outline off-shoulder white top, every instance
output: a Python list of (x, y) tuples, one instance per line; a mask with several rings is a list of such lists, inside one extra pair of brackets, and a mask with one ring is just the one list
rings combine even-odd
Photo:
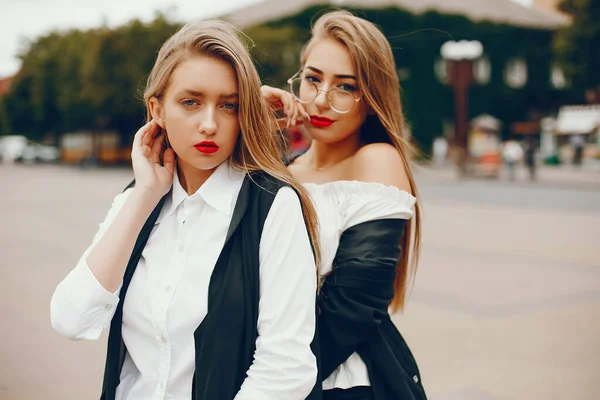
[[(388, 218), (396, 218), (409, 220), (413, 216), (416, 198), (407, 192), (394, 187), (372, 182), (348, 181), (336, 181), (322, 184), (308, 183), (303, 184), (309, 192), (315, 205), (319, 221), (319, 231), (321, 250), (321, 275), (330, 273), (342, 233), (348, 228), (367, 221)], [(357, 353), (353, 353), (349, 358), (324, 380), (323, 385), (324, 390), (339, 388), (345, 389), (357, 386), (371, 386), (366, 365)]]

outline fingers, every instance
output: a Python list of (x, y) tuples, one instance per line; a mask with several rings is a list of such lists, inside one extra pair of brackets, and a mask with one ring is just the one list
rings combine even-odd
[(302, 119), (309, 121), (310, 119), (310, 114), (306, 111), (305, 107), (301, 103), (297, 102), (299, 113)]
[(170, 173), (174, 173), (175, 167), (175, 154), (173, 149), (172, 148), (168, 148), (164, 151), (163, 158), (163, 165)]
[(153, 137), (156, 132), (159, 126), (152, 120), (147, 123), (140, 128), (135, 134), (132, 149), (132, 158), (136, 154), (140, 154), (144, 157), (150, 157), (151, 153), (151, 144), (153, 141)]
[(146, 145), (152, 148), (155, 142), (155, 135), (160, 132), (158, 124), (153, 120), (150, 122), (150, 126), (149, 128), (145, 133), (142, 138), (142, 145)]
[(302, 119), (310, 120), (310, 117), (303, 106), (296, 99), (293, 94), (284, 90), (264, 85), (261, 88), (261, 94), (269, 104), (274, 111), (282, 110), (284, 114), (287, 118), (277, 120), (280, 129), (286, 128), (292, 126), (296, 126), (302, 122)]
[(299, 103), (296, 99), (291, 93), (285, 92), (285, 96), (282, 96), (282, 100), (286, 106), (285, 113), (288, 118), (287, 126), (296, 126), (302, 123), (304, 119), (308, 120), (310, 118), (301, 103)]
[(288, 118), (292, 116), (294, 112), (296, 107), (295, 106), (296, 102), (292, 95), (289, 93), (282, 90), (280, 90), (280, 101), (282, 102), (283, 106), (283, 111), (284, 113)]
[(148, 158), (150, 158), (152, 162), (157, 164), (160, 163), (160, 156), (162, 151), (164, 147), (164, 141), (162, 137), (163, 133), (155, 139), (153, 139), (153, 141), (151, 149), (151, 157)]
[(268, 86), (269, 85), (263, 85), (260, 90), (261, 90), (261, 94), (264, 99), (268, 102), (273, 111), (278, 111), (285, 107), (281, 100), (281, 96), (283, 92), (282, 90)]
[(143, 143), (144, 138), (147, 136), (147, 133), (152, 132), (156, 130), (157, 126), (156, 122), (153, 120), (151, 120), (141, 127), (135, 134), (133, 143), (135, 147), (141, 147)]
[(289, 118), (280, 118), (276, 120), (279, 129), (286, 129), (292, 127), (299, 126), (297, 125), (302, 125), (304, 121), (303, 119), (293, 120)]
[(142, 145), (139, 150), (140, 154), (145, 158), (150, 158), (152, 153), (152, 149), (148, 146), (146, 145)]

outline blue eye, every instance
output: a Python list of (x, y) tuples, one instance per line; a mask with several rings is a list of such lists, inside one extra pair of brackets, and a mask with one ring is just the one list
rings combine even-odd
[(182, 101), (181, 100), (181, 104), (187, 107), (192, 107), (198, 104), (196, 100), (190, 99), (186, 99)]
[(313, 76), (305, 76), (304, 79), (310, 82), (317, 83), (319, 82), (319, 79), (317, 77)]
[(239, 104), (233, 103), (226, 103), (222, 106), (228, 111), (237, 111), (239, 107)]

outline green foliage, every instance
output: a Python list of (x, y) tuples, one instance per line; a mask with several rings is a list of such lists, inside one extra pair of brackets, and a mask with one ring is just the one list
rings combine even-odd
[[(144, 118), (142, 93), (160, 45), (181, 26), (159, 14), (153, 22), (145, 23), (135, 20), (116, 29), (104, 28), (86, 31), (53, 32), (32, 42), (22, 55), (22, 69), (15, 78), (10, 91), (0, 102), (0, 133), (24, 134), (34, 139), (81, 129), (113, 129), (119, 131), (124, 142), (128, 142)], [(553, 59), (551, 43), (553, 32), (488, 23), (476, 23), (457, 15), (443, 15), (432, 11), (418, 16), (395, 8), (352, 11), (378, 24), (392, 45), (402, 86), (402, 95), (406, 116), (421, 150), (427, 152), (434, 137), (442, 134), (444, 121), (453, 121), (453, 95), (451, 89), (436, 78), (434, 66), (440, 55), (440, 47), (446, 40), (480, 40), (492, 64), (491, 79), (487, 85), (473, 87), (470, 93), (470, 117), (487, 112), (504, 121), (507, 128), (514, 121), (528, 120), (531, 110), (542, 114), (555, 111), (560, 104), (581, 102), (580, 91), (551, 89), (549, 72)], [(249, 28), (246, 32), (253, 42), (251, 50), (264, 83), (285, 88), (287, 79), (299, 69), (301, 48), (308, 39), (311, 22), (330, 7), (315, 6), (288, 18)], [(504, 67), (510, 59), (517, 56), (527, 59), (529, 80), (526, 86), (517, 90), (507, 87), (504, 81)], [(588, 81), (599, 78), (592, 68), (597, 65), (600, 52), (594, 51), (587, 40), (587, 73)], [(587, 20), (599, 21), (597, 5)], [(572, 0), (564, 3), (578, 4), (584, 0)], [(600, 0), (585, 0), (595, 4)]]
[[(443, 122), (454, 120), (453, 95), (451, 88), (436, 79), (434, 68), (436, 60), (440, 59), (440, 48), (447, 40), (478, 40), (483, 43), (485, 53), (492, 65), (490, 82), (482, 86), (475, 86), (470, 91), (470, 118), (483, 113), (489, 113), (504, 121), (506, 136), (511, 122), (528, 120), (532, 111), (542, 114), (555, 112), (561, 104), (581, 101), (576, 91), (553, 89), (550, 84), (550, 73), (553, 56), (551, 44), (553, 31), (522, 28), (487, 22), (474, 22), (460, 15), (446, 15), (431, 11), (418, 16), (396, 8), (382, 9), (351, 9), (352, 12), (377, 24), (391, 43), (401, 80), (403, 101), (406, 117), (417, 142), (423, 151), (428, 152), (433, 139), (443, 133)], [(288, 18), (261, 25), (265, 29), (298, 29), (304, 32), (301, 39), (308, 38), (311, 24), (324, 12), (332, 9), (328, 6), (314, 6)], [(518, 89), (509, 88), (504, 81), (504, 66), (513, 57), (524, 57), (528, 65), (528, 81), (525, 87)], [(274, 73), (271, 77), (276, 77), (273, 84), (280, 86), (284, 84), (283, 76)], [(291, 39), (289, 48), (298, 48), (297, 39)]]
[(40, 139), (50, 134), (57, 134), (80, 129), (113, 129), (121, 133), (122, 137), (129, 141), (135, 129), (144, 119), (144, 108), (141, 100), (146, 78), (151, 69), (160, 45), (180, 27), (168, 21), (160, 13), (152, 23), (145, 24), (136, 20), (114, 30), (106, 28), (84, 31), (53, 32), (32, 42), (21, 56), (22, 68), (15, 78), (10, 91), (3, 100), (0, 110), (0, 128), (3, 133), (24, 134), (33, 139)]
[(307, 30), (290, 24), (291, 25), (276, 26), (262, 25), (249, 28), (245, 32), (254, 44), (251, 48), (251, 54), (255, 60), (256, 66), (262, 78), (264, 83), (274, 86), (284, 87), (287, 80), (298, 71), (299, 61), (301, 51), (303, 44), (309, 39), (309, 34)]
[(158, 50), (163, 42), (178, 29), (179, 25), (170, 23), (160, 14), (156, 20), (148, 25), (136, 20), (115, 30), (103, 29), (94, 32), (89, 44), (88, 55), (82, 66), (82, 80), (81, 97), (95, 109), (94, 125), (101, 128), (107, 128), (116, 130), (129, 139), (145, 117), (142, 98), (147, 77), (154, 63)]
[(556, 52), (558, 62), (562, 67), (567, 77), (572, 81), (574, 86), (581, 90), (594, 89), (598, 91), (598, 97), (600, 94), (600, 0), (562, 0), (559, 4), (560, 10), (571, 16), (573, 20), (571, 25), (559, 31), (556, 36), (553, 44)]

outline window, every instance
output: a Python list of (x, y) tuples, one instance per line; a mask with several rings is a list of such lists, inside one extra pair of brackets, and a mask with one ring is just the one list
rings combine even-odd
[(485, 85), (489, 83), (491, 75), (491, 65), (489, 60), (487, 57), (483, 57), (476, 61), (475, 61), (473, 70), (474, 78), (477, 83), (481, 85)]
[(525, 61), (521, 58), (516, 58), (509, 60), (506, 66), (504, 76), (506, 84), (510, 87), (514, 89), (518, 89), (523, 87), (527, 82), (527, 65)]
[(553, 87), (557, 89), (562, 89), (567, 88), (568, 84), (563, 71), (561, 68), (556, 65), (553, 65), (551, 71), (551, 75), (550, 79)]
[(448, 84), (449, 82), (448, 72), (447, 67), (447, 63), (444, 59), (440, 58), (439, 58), (435, 61), (434, 68), (434, 72), (436, 77), (440, 83), (444, 84)]

